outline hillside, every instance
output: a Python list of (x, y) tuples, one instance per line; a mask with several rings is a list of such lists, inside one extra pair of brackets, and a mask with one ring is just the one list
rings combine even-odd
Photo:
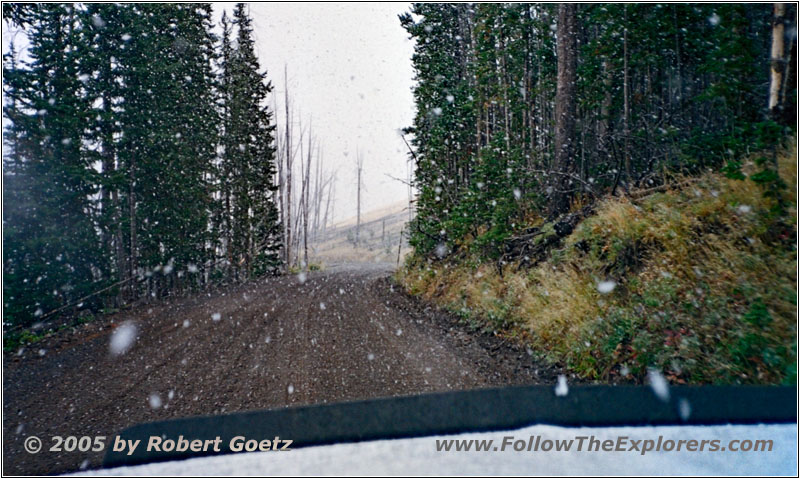
[[(398, 263), (398, 256), (401, 261), (409, 251), (404, 233), (404, 228), (409, 219), (408, 204), (404, 201), (376, 210), (369, 211), (362, 215), (358, 244), (356, 244), (356, 218), (352, 217), (338, 223), (320, 234), (319, 238), (312, 238), (309, 254), (309, 262), (327, 266), (343, 263)], [(402, 241), (401, 249), (398, 253), (399, 241)]]
[[(436, 262), (413, 257), (397, 276), (408, 291), (455, 311), (476, 328), (486, 329), (524, 341), (535, 355), (573, 375), (590, 380), (621, 382), (641, 382), (655, 369), (673, 383), (794, 383), (796, 379), (797, 298), (796, 209), (796, 149), (779, 157), (780, 176), (788, 185), (782, 194), (788, 208), (784, 215), (774, 214), (774, 203), (754, 181), (729, 179), (720, 174), (708, 174), (682, 182), (683, 187), (627, 198), (606, 198), (556, 247), (551, 249), (544, 260), (529, 268), (517, 262), (500, 267), (468, 255), (455, 260)], [(756, 171), (753, 162), (744, 162), (744, 172)]]

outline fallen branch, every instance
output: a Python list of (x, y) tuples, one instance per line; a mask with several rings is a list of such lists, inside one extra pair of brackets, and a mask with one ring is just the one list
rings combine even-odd
[(594, 209), (594, 205), (590, 204), (574, 212), (562, 215), (555, 220), (544, 224), (540, 227), (530, 228), (521, 235), (510, 238), (504, 243), (504, 252), (500, 259), (501, 261), (509, 261), (520, 260), (520, 264), (526, 266), (533, 266), (544, 260), (551, 249), (558, 246), (563, 238), (572, 233), (579, 222), (591, 214)]
[(632, 199), (640, 199), (649, 195), (668, 190), (681, 188), (698, 182), (701, 178), (689, 178), (677, 183), (666, 183), (652, 188), (639, 190), (630, 192), (627, 196)]

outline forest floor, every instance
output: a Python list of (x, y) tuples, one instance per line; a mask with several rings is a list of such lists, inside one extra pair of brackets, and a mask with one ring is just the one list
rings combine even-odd
[[(138, 423), (182, 417), (289, 406), (495, 386), (555, 382), (555, 370), (537, 368), (523, 345), (491, 334), (474, 331), (453, 316), (413, 299), (392, 283), (390, 265), (358, 265), (311, 273), (304, 278), (295, 275), (232, 286), (210, 293), (145, 305), (48, 337), (28, 349), (4, 353), (3, 475), (54, 474), (101, 466), (103, 452), (49, 452), (53, 436), (107, 436), (105, 447), (121, 429)], [(117, 356), (110, 354), (109, 343), (115, 328), (133, 321), (139, 333), (127, 353)], [(30, 434), (41, 438), (45, 447), (37, 454), (27, 454), (22, 443)]]

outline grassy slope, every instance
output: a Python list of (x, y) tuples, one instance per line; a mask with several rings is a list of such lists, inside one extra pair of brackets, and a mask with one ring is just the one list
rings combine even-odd
[[(780, 219), (768, 213), (772, 203), (752, 181), (729, 180), (717, 174), (706, 174), (684, 188), (650, 195), (637, 200), (610, 198), (599, 203), (596, 214), (584, 220), (548, 259), (530, 270), (508, 264), (501, 277), (492, 264), (431, 264), (413, 259), (397, 276), (409, 291), (457, 312), (477, 327), (486, 327), (527, 342), (538, 357), (588, 380), (641, 382), (650, 367), (661, 370), (667, 378), (676, 383), (792, 383), (796, 381), (797, 266), (796, 245), (796, 150), (780, 157), (780, 175), (790, 185), (783, 196), (789, 205), (788, 215)], [(598, 291), (598, 283), (612, 280), (616, 286), (609, 294)]]
[[(310, 262), (326, 265), (341, 263), (377, 262), (396, 263), (398, 255), (398, 245), (408, 217), (407, 202), (399, 202), (378, 210), (371, 211), (362, 215), (359, 246), (354, 246), (356, 218), (351, 218), (339, 223), (330, 228), (310, 245)], [(404, 256), (410, 251), (405, 242), (400, 256)]]

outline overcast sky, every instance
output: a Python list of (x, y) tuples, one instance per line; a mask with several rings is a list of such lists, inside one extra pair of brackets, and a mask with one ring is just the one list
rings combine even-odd
[[(411, 56), (413, 52), (413, 43), (399, 24), (397, 16), (411, 7), (404, 3), (251, 3), (250, 7), (259, 58), (273, 84), (278, 106), (278, 121), (284, 122), (284, 64), (288, 68), (289, 92), (296, 119), (302, 119), (304, 127), (311, 121), (315, 137), (320, 141), (327, 170), (337, 172), (335, 220), (350, 218), (356, 215), (356, 150), (360, 151), (364, 161), (364, 185), (362, 211), (367, 212), (408, 198), (407, 186), (388, 177), (407, 178), (407, 149), (398, 133), (400, 129), (411, 125), (413, 112)], [(3, 50), (5, 54), (12, 37), (24, 49), (26, 41), (12, 29), (3, 28)], [(232, 13), (235, 3), (214, 3), (214, 14), (218, 24), (223, 10)]]
[[(413, 112), (411, 57), (414, 45), (400, 25), (397, 16), (410, 8), (406, 3), (250, 3), (258, 55), (274, 85), (277, 96), (279, 121), (285, 121), (283, 105), (284, 80), (283, 75), (284, 64), (288, 69), (290, 101), (305, 125), (310, 118), (314, 134), (321, 142), (327, 168), (337, 172), (335, 216), (337, 220), (356, 216), (355, 161), (357, 147), (364, 159), (364, 181), (366, 188), (362, 202), (363, 212), (408, 199), (407, 186), (387, 176), (407, 178), (407, 150), (397, 130), (412, 124)], [(230, 15), (235, 5), (231, 3), (216, 3), (214, 9), (217, 20), (224, 8)]]

